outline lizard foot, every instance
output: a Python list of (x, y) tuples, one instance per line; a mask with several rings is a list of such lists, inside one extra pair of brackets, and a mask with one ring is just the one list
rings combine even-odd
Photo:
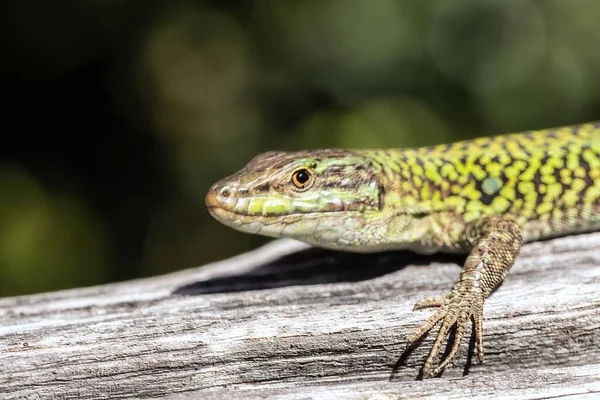
[[(472, 319), (475, 333), (477, 352), (477, 356), (480, 364), (483, 360), (483, 308), (484, 296), (480, 291), (472, 290), (464, 291), (454, 290), (446, 295), (433, 298), (426, 298), (419, 301), (415, 304), (414, 310), (432, 307), (438, 307), (437, 311), (408, 338), (407, 348), (417, 341), (440, 321), (442, 321), (436, 339), (424, 364), (422, 372), (424, 378), (436, 376), (455, 358), (463, 338), (465, 329), (470, 319)], [(436, 368), (432, 370), (433, 364), (440, 352), (441, 347), (451, 328), (456, 325), (455, 338), (449, 353)]]

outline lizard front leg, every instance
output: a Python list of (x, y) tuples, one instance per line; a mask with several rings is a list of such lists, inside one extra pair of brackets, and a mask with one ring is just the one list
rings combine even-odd
[[(483, 362), (483, 309), (484, 301), (491, 293), (506, 277), (520, 250), (522, 243), (521, 227), (509, 216), (490, 216), (469, 224), (462, 241), (466, 249), (470, 251), (463, 268), (451, 291), (444, 296), (422, 299), (415, 304), (414, 310), (430, 307), (438, 307), (437, 311), (419, 328), (409, 337), (407, 347), (414, 343), (440, 321), (441, 325), (434, 343), (423, 367), (423, 377), (425, 378), (438, 375), (456, 356), (468, 322), (472, 318), (477, 346), (478, 361)], [(456, 324), (455, 340), (448, 354), (434, 370), (431, 369), (450, 330)]]

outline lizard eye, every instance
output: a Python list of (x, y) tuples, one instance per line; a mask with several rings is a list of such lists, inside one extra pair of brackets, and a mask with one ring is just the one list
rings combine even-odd
[(292, 175), (292, 183), (298, 188), (305, 188), (308, 184), (309, 183), (311, 178), (311, 174), (308, 170), (304, 169), (300, 169), (295, 171)]

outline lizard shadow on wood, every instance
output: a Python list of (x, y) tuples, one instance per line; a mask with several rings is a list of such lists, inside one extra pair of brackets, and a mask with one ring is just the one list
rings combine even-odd
[[(191, 283), (178, 288), (172, 293), (178, 295), (199, 295), (260, 290), (280, 287), (329, 283), (353, 282), (366, 281), (398, 271), (410, 265), (427, 265), (433, 262), (444, 263), (455, 263), (458, 270), (464, 261), (464, 256), (440, 253), (429, 255), (423, 255), (408, 251), (392, 251), (377, 253), (352, 253), (311, 247), (291, 254), (286, 255), (243, 274), (215, 278)], [(415, 345), (405, 350), (392, 368), (390, 381), (394, 380), (396, 374), (422, 340), (419, 340)], [(464, 374), (467, 374), (471, 363), (470, 358)], [(474, 341), (468, 350), (472, 357)], [(448, 341), (447, 353), (449, 352), (452, 341)]]
[(173, 294), (184, 295), (198, 295), (218, 293), (226, 293), (267, 289), (280, 287), (329, 283), (354, 282), (365, 281), (398, 271), (409, 265), (426, 265), (433, 262), (462, 264), (464, 257), (446, 254), (421, 255), (408, 251), (392, 251), (377, 253), (352, 253), (311, 247), (279, 258), (258, 267), (251, 271), (237, 275), (214, 278), (185, 285), (174, 290)]

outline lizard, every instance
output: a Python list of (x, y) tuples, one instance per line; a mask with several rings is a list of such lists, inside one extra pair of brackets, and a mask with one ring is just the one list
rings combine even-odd
[[(438, 376), (456, 356), (468, 324), (472, 323), (478, 361), (483, 363), (483, 308), (485, 300), (505, 279), (524, 243), (572, 234), (594, 231), (600, 229), (600, 121), (577, 125), (502, 134), (425, 147), (389, 149), (319, 149), (290, 152), (272, 151), (257, 155), (240, 171), (215, 183), (208, 191), (205, 201), (209, 214), (220, 223), (243, 232), (271, 237), (293, 238), (319, 247), (354, 252), (371, 252), (406, 249), (423, 254), (442, 252), (466, 255), (466, 260), (451, 290), (445, 294), (418, 300), (413, 309), (437, 308), (432, 315), (407, 338), (407, 349), (439, 323), (440, 327), (421, 371), (423, 378)], [(451, 329), (455, 329), (454, 340), (447, 355), (435, 365)]]

